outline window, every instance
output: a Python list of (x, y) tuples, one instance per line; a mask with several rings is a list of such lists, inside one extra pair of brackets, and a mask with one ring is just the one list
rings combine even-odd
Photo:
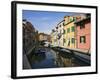
[(80, 29), (85, 28), (85, 25), (82, 21), (80, 24)]
[(67, 31), (63, 30), (64, 32), (63, 31), (64, 35), (66, 32)]
[(66, 41), (67, 40), (63, 39), (63, 42), (66, 43)]
[(91, 14), (86, 14), (86, 16), (87, 18), (91, 16)]
[(63, 22), (63, 27), (65, 25)]
[(86, 37), (84, 36), (80, 36), (80, 43), (86, 43)]
[(70, 21), (70, 22), (74, 20), (73, 19), (71, 16)]
[(68, 28), (67, 31), (68, 34), (70, 32), (70, 28)]
[(68, 46), (70, 46), (70, 39), (68, 42)]
[(73, 21), (76, 21), (76, 18), (74, 16)]
[(71, 43), (75, 43), (75, 38), (72, 38), (71, 41)]
[(73, 32), (75, 31), (75, 27), (73, 25), (71, 28), (72, 33)]

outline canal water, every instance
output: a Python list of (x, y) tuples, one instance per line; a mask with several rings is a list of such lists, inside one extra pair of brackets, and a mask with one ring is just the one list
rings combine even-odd
[(47, 68), (51, 68), (66, 67), (72, 67), (85, 66), (89, 66), (89, 65), (81, 61), (76, 58), (75, 59), (75, 55), (67, 53), (60, 52), (50, 49), (46, 48), (45, 51), (45, 53), (40, 53), (34, 54), (34, 52), (31, 58), (31, 63), (32, 69)]

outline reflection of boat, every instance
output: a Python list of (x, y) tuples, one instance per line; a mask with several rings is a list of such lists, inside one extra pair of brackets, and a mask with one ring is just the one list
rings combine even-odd
[(44, 43), (46, 43), (44, 45), (45, 47), (49, 47), (50, 46), (50, 42), (45, 41)]
[(32, 55), (32, 62), (39, 62), (43, 61), (46, 57), (46, 55), (44, 51), (42, 51), (38, 50), (34, 52), (36, 53)]
[(39, 49), (35, 51), (35, 54), (45, 54), (46, 50), (44, 49)]

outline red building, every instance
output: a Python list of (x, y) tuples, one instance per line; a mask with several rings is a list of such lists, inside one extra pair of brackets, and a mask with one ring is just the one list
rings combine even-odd
[(76, 35), (77, 43), (76, 48), (83, 49), (90, 50), (91, 44), (91, 18), (89, 14), (85, 16), (87, 17), (83, 19), (75, 22), (76, 26)]

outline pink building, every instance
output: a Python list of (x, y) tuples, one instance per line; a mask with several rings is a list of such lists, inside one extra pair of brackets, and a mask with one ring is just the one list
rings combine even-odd
[(90, 50), (91, 46), (91, 20), (90, 16), (87, 16), (86, 18), (79, 21), (75, 22), (76, 26), (76, 37), (77, 43), (76, 48), (82, 49), (86, 50), (84, 49), (89, 50)]

